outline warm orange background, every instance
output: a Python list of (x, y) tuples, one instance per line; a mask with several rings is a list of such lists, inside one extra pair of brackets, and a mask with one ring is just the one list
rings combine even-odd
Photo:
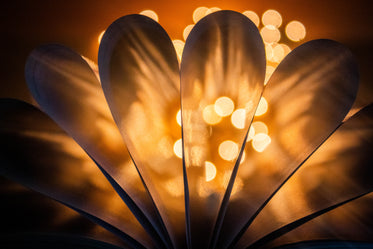
[(44, 43), (60, 43), (70, 47), (93, 60), (97, 60), (97, 35), (113, 21), (123, 15), (140, 12), (145, 9), (152, 9), (158, 13), (161, 25), (165, 28), (172, 38), (182, 38), (182, 31), (185, 26), (192, 23), (192, 11), (199, 6), (217, 7), (239, 11), (252, 10), (260, 14), (269, 9), (277, 9), (282, 15), (285, 23), (294, 20), (299, 20), (306, 26), (307, 30), (306, 40), (321, 38), (327, 38), (336, 40), (348, 46), (356, 55), (360, 65), (362, 86), (359, 93), (359, 105), (373, 102), (373, 76), (371, 69), (373, 54), (373, 1), (367, 0), (262, 0), (201, 1), (197, 0), (182, 1), (160, 0), (115, 0), (107, 1), (77, 0), (36, 1), (17, 0), (8, 2), (1, 7), (1, 61), (1, 80), (0, 97), (13, 97), (30, 100), (23, 76), (23, 67), (26, 57), (34, 47)]

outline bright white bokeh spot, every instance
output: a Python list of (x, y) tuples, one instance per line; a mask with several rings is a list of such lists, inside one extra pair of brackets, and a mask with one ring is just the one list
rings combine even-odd
[(236, 109), (232, 114), (231, 118), (231, 122), (234, 127), (238, 129), (243, 129), (245, 128), (246, 120), (246, 110), (244, 109)]
[(258, 15), (253, 11), (244, 11), (242, 14), (249, 18), (254, 24), (258, 27), (260, 23), (260, 19)]
[(99, 34), (98, 39), (98, 43), (100, 44), (103, 36), (105, 32), (105, 30), (104, 30)]
[(246, 141), (247, 142), (248, 142), (253, 139), (253, 138), (255, 135), (255, 129), (251, 124), (249, 131)]
[(145, 11), (141, 11), (140, 14), (148, 17), (156, 21), (157, 22), (159, 21), (158, 16), (155, 11), (151, 10), (143, 10)]
[(179, 126), (181, 126), (181, 110), (179, 109), (176, 115), (176, 120)]
[(255, 132), (255, 134), (264, 133), (264, 134), (268, 134), (268, 129), (267, 125), (263, 122), (259, 121), (256, 121), (252, 123), (252, 127), (254, 128)]
[(172, 41), (177, 55), (179, 60), (180, 62), (181, 60), (181, 59), (185, 43), (181, 40), (177, 40), (179, 39), (175, 40)]
[(226, 140), (220, 144), (218, 149), (220, 157), (225, 160), (227, 161), (231, 161), (235, 159), (238, 155), (238, 145), (234, 142), (230, 140)]
[(260, 116), (266, 113), (268, 109), (268, 103), (264, 97), (261, 97), (261, 98), (258, 105), (255, 115), (256, 116)]
[(271, 142), (271, 138), (266, 134), (262, 133), (259, 133), (254, 136), (252, 143), (252, 147), (258, 152), (263, 152), (268, 146)]
[(183, 32), (183, 38), (186, 42), (188, 36), (189, 36), (190, 33), (194, 26), (193, 24), (186, 26)]
[(174, 152), (174, 153), (178, 158), (182, 158), (182, 139), (178, 139), (174, 144), (173, 148)]
[(269, 25), (271, 25), (278, 28), (279, 27), (281, 26), (282, 22), (282, 18), (280, 14), (280, 13), (275, 10), (270, 9), (270, 10), (265, 11), (262, 16), (262, 22), (264, 26)]
[(215, 111), (219, 116), (224, 117), (228, 116), (233, 112), (234, 108), (234, 102), (228, 97), (224, 96), (219, 98), (215, 101), (214, 109), (215, 107)]
[(212, 12), (211, 11), (209, 8), (205, 7), (199, 7), (195, 9), (193, 13), (193, 19), (194, 23), (196, 23), (201, 19)]
[(289, 39), (295, 42), (297, 42), (305, 38), (306, 34), (306, 30), (304, 25), (301, 22), (297, 21), (290, 21), (292, 22), (288, 23), (285, 29), (286, 34)]
[(279, 30), (274, 26), (270, 25), (263, 27), (260, 32), (260, 33), (262, 37), (264, 42), (269, 44), (276, 43), (281, 39), (281, 35)]
[(212, 162), (206, 161), (205, 164), (205, 176), (206, 182), (208, 182), (214, 179), (216, 176), (217, 171), (215, 166)]
[(218, 124), (222, 119), (222, 117), (218, 115), (215, 111), (215, 107), (212, 103), (212, 105), (209, 105), (204, 108), (203, 111), (202, 116), (203, 114), (203, 119), (207, 124), (212, 125)]

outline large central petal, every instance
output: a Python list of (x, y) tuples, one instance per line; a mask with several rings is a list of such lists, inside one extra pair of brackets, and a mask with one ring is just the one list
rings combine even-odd
[[(190, 227), (192, 232), (191, 237), (193, 248), (207, 248), (218, 213), (220, 205), (226, 205), (226, 201), (222, 202), (223, 196), (237, 157), (254, 114), (262, 92), (265, 69), (265, 59), (263, 43), (256, 26), (246, 17), (233, 11), (221, 11), (210, 15), (200, 21), (191, 32), (186, 43), (182, 59), (181, 74), (182, 120), (184, 146), (184, 157), (189, 187)], [(210, 180), (204, 171), (210, 167), (216, 167), (216, 175), (214, 179)], [(239, 123), (236, 127), (232, 123), (236, 112)]]

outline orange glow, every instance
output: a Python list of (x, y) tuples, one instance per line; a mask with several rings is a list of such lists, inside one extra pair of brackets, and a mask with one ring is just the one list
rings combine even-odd
[(217, 171), (215, 166), (212, 162), (206, 161), (205, 164), (205, 174), (206, 182), (208, 182), (214, 179), (216, 176)]
[(104, 30), (99, 34), (98, 39), (98, 44), (100, 44), (103, 36), (105, 32), (105, 30)]
[(217, 114), (222, 117), (228, 116), (233, 112), (234, 108), (234, 102), (228, 97), (223, 96), (223, 97), (218, 98), (215, 102), (215, 106), (214, 107)]
[(264, 97), (261, 97), (261, 98), (258, 105), (255, 115), (256, 116), (260, 116), (266, 113), (268, 109), (268, 103)]
[(174, 152), (174, 153), (178, 158), (182, 158), (182, 139), (178, 139), (174, 144), (173, 148)]
[(237, 157), (238, 153), (238, 145), (234, 142), (230, 140), (226, 140), (219, 145), (219, 154), (221, 158), (227, 161), (231, 161), (235, 159)]
[(275, 10), (268, 10), (264, 12), (262, 16), (262, 22), (264, 26), (271, 25), (277, 28), (281, 26), (282, 22), (282, 18), (280, 14), (280, 13)]
[(258, 15), (253, 11), (244, 11), (242, 14), (246, 16), (258, 27), (260, 23), (260, 19)]
[(210, 13), (214, 13), (214, 12), (222, 10), (218, 7), (213, 7), (209, 9)]
[(159, 20), (158, 16), (155, 11), (151, 10), (144, 10), (145, 11), (141, 11), (139, 14), (146, 16), (156, 21), (157, 23)]
[(215, 109), (214, 105), (208, 105), (203, 109), (203, 113), (202, 113), (204, 121), (208, 124), (210, 125), (214, 125), (219, 123), (222, 119), (222, 117), (218, 115), (215, 111)]
[(286, 29), (285, 29), (287, 37), (291, 40), (295, 42), (297, 42), (305, 38), (306, 34), (306, 30), (304, 25), (301, 22), (297, 21), (291, 21), (291, 22), (287, 24)]
[(281, 38), (281, 36), (280, 32), (275, 26), (269, 25), (270, 26), (266, 26), (261, 29), (260, 33), (264, 41), (264, 42), (269, 43), (274, 43), (278, 42)]
[(252, 143), (252, 147), (258, 152), (263, 152), (268, 146), (271, 142), (271, 138), (266, 134), (262, 133), (259, 133), (254, 136)]
[(246, 118), (246, 110), (244, 109), (238, 109), (234, 111), (231, 117), (231, 121), (232, 125), (238, 129), (243, 129), (245, 128)]

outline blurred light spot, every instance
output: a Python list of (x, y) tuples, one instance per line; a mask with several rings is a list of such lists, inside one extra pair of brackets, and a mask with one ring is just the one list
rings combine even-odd
[(176, 120), (179, 126), (181, 126), (181, 110), (179, 109), (176, 115)]
[(207, 105), (203, 110), (203, 118), (206, 123), (210, 125), (214, 125), (219, 123), (222, 119), (222, 117), (218, 115), (215, 111), (215, 109), (214, 105)]
[(266, 134), (262, 133), (259, 133), (254, 136), (252, 143), (252, 147), (258, 152), (263, 152), (271, 142), (271, 138)]
[(183, 32), (183, 37), (186, 42), (187, 38), (189, 35), (194, 26), (193, 24), (186, 26)]
[(182, 158), (182, 139), (178, 139), (174, 144), (173, 148), (174, 152), (174, 153), (178, 158)]
[(99, 34), (98, 39), (98, 43), (100, 44), (103, 36), (105, 32), (105, 30), (104, 30)]
[(272, 66), (266, 66), (266, 73), (264, 85), (265, 85), (269, 82), (268, 81), (275, 70), (276, 69)]
[(215, 166), (212, 162), (206, 161), (205, 164), (205, 174), (206, 182), (208, 182), (214, 179), (216, 175), (217, 171)]
[(215, 107), (214, 105), (215, 111), (219, 116), (220, 116), (224, 117), (229, 115), (233, 112), (234, 108), (234, 102), (228, 97), (224, 96), (219, 98), (215, 101)]
[(156, 21), (157, 22), (159, 21), (158, 16), (155, 11), (151, 10), (145, 10), (141, 12), (140, 13), (140, 14), (148, 17)]
[(273, 49), (273, 61), (277, 63), (281, 62), (285, 55), (285, 52), (283, 46), (279, 44), (277, 44)]
[(244, 11), (242, 14), (249, 18), (257, 27), (259, 26), (260, 22), (259, 16), (253, 11)]
[(264, 97), (261, 97), (261, 98), (258, 105), (255, 115), (256, 116), (260, 116), (266, 113), (268, 109), (268, 103)]
[(250, 141), (251, 140), (252, 140), (255, 135), (255, 129), (251, 124), (249, 131), (246, 142)]
[(225, 160), (230, 161), (234, 160), (237, 157), (238, 153), (238, 145), (234, 142), (230, 140), (226, 140), (220, 144), (218, 149), (220, 157)]
[(306, 30), (304, 25), (301, 22), (297, 21), (291, 21), (291, 22), (287, 24), (285, 31), (288, 38), (293, 41), (296, 42), (297, 42), (305, 38), (306, 34)]
[(194, 23), (196, 23), (205, 16), (211, 13), (212, 12), (208, 9), (210, 8), (204, 7), (199, 7), (195, 9), (193, 13), (193, 19)]
[(246, 157), (246, 154), (244, 150), (241, 158), (240, 164), (244, 162)]
[(266, 59), (269, 61), (271, 61), (273, 57), (273, 49), (271, 44), (266, 43), (265, 46)]
[(245, 128), (246, 118), (246, 110), (244, 109), (238, 109), (234, 111), (231, 117), (231, 122), (235, 128), (236, 127), (238, 129), (243, 129)]
[(277, 28), (281, 26), (282, 22), (282, 18), (280, 14), (280, 13), (275, 10), (268, 10), (264, 12), (262, 16), (262, 22), (264, 26), (268, 25), (272, 25)]
[(268, 128), (266, 124), (260, 121), (257, 121), (252, 123), (252, 127), (254, 128), (255, 132), (255, 134), (264, 133), (264, 134), (268, 134)]
[(181, 176), (177, 177), (176, 177), (165, 182), (165, 187), (168, 192), (173, 196), (175, 197), (179, 197), (183, 195), (184, 193), (183, 177)]
[(291, 52), (291, 50), (289, 46), (285, 44), (279, 44), (283, 47), (284, 51), (284, 56), (285, 56)]
[(274, 26), (268, 25), (270, 26), (266, 26), (261, 29), (260, 33), (264, 41), (264, 42), (269, 43), (274, 43), (278, 42), (281, 38), (281, 35), (279, 30)]
[(185, 43), (183, 41), (179, 40), (174, 40), (172, 41), (176, 51), (176, 53), (178, 57), (179, 61), (181, 61), (181, 59)]
[(213, 7), (209, 9), (210, 13), (212, 13), (222, 10), (218, 7)]

